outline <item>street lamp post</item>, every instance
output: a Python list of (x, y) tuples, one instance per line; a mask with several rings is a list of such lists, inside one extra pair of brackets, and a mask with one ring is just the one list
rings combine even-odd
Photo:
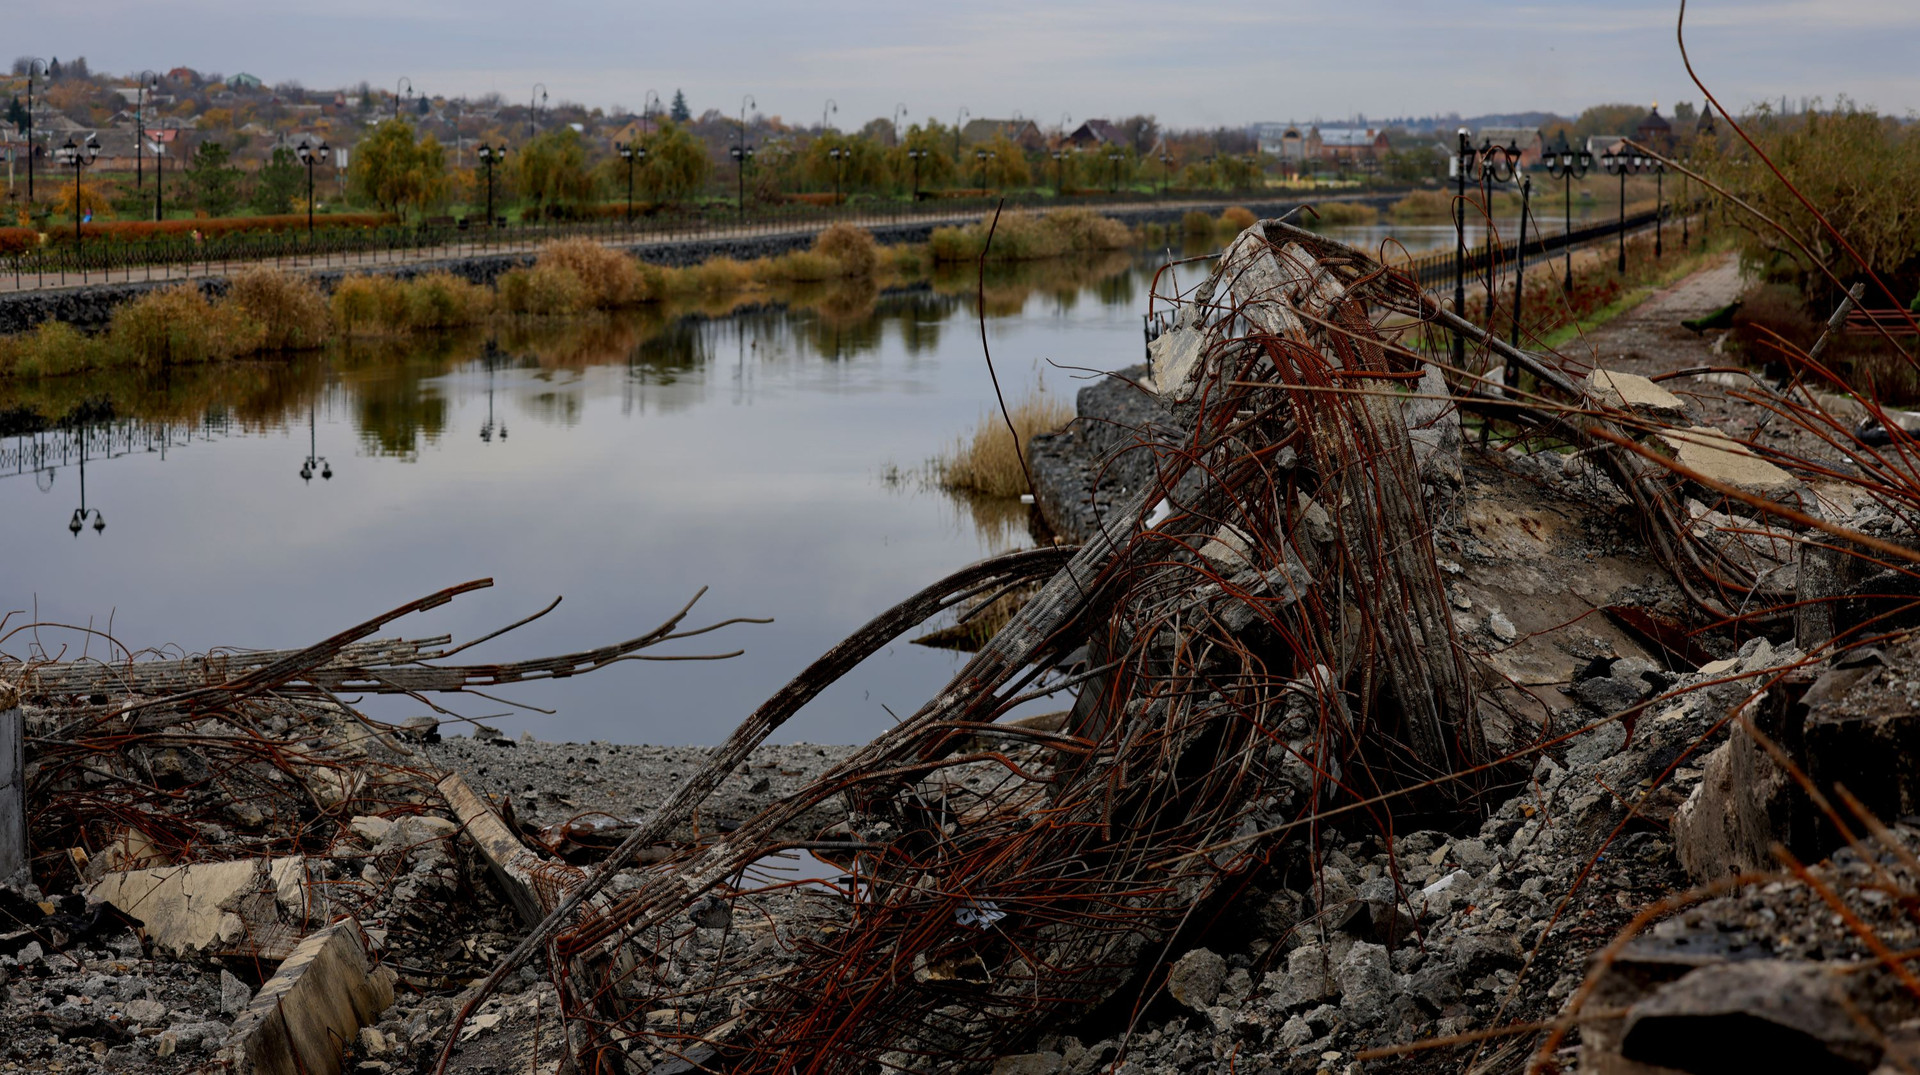
[(841, 203), (841, 192), (845, 161), (849, 154), (848, 150), (840, 146), (834, 146), (828, 152), (829, 159), (834, 163), (835, 172), (834, 187), (834, 204), (837, 208)]
[(1067, 156), (1067, 151), (1063, 148), (1056, 148), (1051, 152), (1051, 156), (1056, 165), (1056, 197), (1062, 197), (1064, 193), (1063, 175), (1064, 169), (1064, 161)]
[(330, 147), (323, 141), (316, 149), (303, 139), (297, 149), (297, 157), (307, 170), (308, 236), (311, 243), (314, 230), (314, 170), (316, 165), (327, 163), (330, 157)]
[(86, 428), (83, 423), (76, 432), (80, 450), (78, 468), (79, 478), (80, 506), (72, 512), (68, 525), (69, 532), (77, 538), (91, 517), (92, 527), (96, 534), (103, 533), (105, 526), (104, 517), (98, 508), (90, 509), (86, 508), (85, 491), (86, 436)]
[(100, 146), (94, 136), (90, 135), (84, 145), (77, 145), (70, 136), (59, 150), (59, 159), (63, 165), (71, 166), (74, 170), (74, 200), (73, 210), (76, 245), (82, 240), (81, 174), (83, 169), (94, 164), (97, 160)]
[(627, 167), (627, 197), (626, 218), (630, 228), (633, 217), (634, 183), (634, 170), (636, 163), (644, 165), (648, 152), (645, 146), (636, 140), (619, 146), (619, 153)]
[(1656, 175), (1656, 260), (1662, 259), (1663, 254), (1664, 197), (1663, 182), (1666, 169), (1664, 162), (1657, 159), (1647, 158), (1646, 165)]
[(143, 163), (144, 157), (141, 151), (145, 136), (144, 119), (144, 103), (150, 87), (157, 88), (158, 77), (152, 70), (148, 69), (141, 72), (137, 79), (136, 108), (136, 140), (135, 144), (136, 174), (136, 192), (143, 188)]
[(912, 161), (913, 171), (913, 186), (912, 199), (916, 204), (919, 200), (920, 188), (920, 177), (921, 161), (928, 156), (928, 151), (917, 147), (907, 149), (906, 155)]
[(903, 141), (901, 122), (909, 113), (907, 108), (903, 102), (897, 102), (893, 115), (892, 123), (895, 146)]
[[(1492, 181), (1504, 182), (1512, 178), (1517, 160), (1517, 150), (1510, 154), (1506, 147), (1496, 147), (1486, 140), (1478, 151), (1471, 146), (1469, 131), (1462, 127), (1457, 130), (1458, 148), (1453, 163), (1456, 192), (1454, 215), (1456, 228), (1455, 287), (1454, 305), (1456, 314), (1464, 319), (1466, 315), (1464, 281), (1466, 257), (1465, 232), (1465, 190), (1470, 179), (1487, 191)], [(1454, 335), (1453, 357), (1456, 368), (1465, 368), (1465, 336), (1457, 331)], [(1492, 299), (1492, 287), (1489, 281), (1488, 295)], [(1490, 196), (1483, 196), (1483, 201), (1490, 201)]]
[(1124, 155), (1117, 151), (1110, 151), (1107, 156), (1111, 165), (1110, 184), (1110, 193), (1117, 195), (1117, 190), (1120, 166), (1120, 162), (1124, 159)]
[[(1531, 177), (1523, 174), (1521, 178), (1522, 208), (1519, 229), (1519, 239), (1515, 259), (1515, 288), (1510, 343), (1518, 349), (1525, 270), (1525, 250), (1531, 191)], [(1510, 361), (1506, 366), (1506, 380), (1510, 387), (1516, 382), (1518, 371)]]
[(486, 182), (487, 228), (496, 227), (497, 220), (494, 213), (494, 170), (497, 165), (503, 163), (507, 148), (504, 143), (497, 146), (482, 143), (477, 149), (477, 155), (485, 172)]
[(536, 120), (539, 111), (544, 108), (547, 98), (547, 90), (543, 83), (535, 83), (530, 92), (529, 125), (529, 140), (536, 136)]
[(401, 115), (402, 93), (402, 87), (404, 83), (406, 96), (410, 98), (412, 90), (411, 79), (403, 76), (396, 81), (394, 101), (394, 119), (399, 119)]
[(153, 148), (156, 164), (155, 222), (162, 221), (164, 212), (163, 197), (164, 151), (164, 143), (156, 139), (153, 144)]
[(34, 200), (34, 165), (35, 149), (33, 123), (33, 90), (36, 64), (41, 77), (45, 76), (47, 69), (45, 61), (38, 58), (30, 58), (26, 60), (27, 118), (24, 131), (26, 145), (27, 167), (27, 201), (30, 208)]
[(990, 158), (998, 156), (995, 152), (984, 149), (976, 149), (975, 154), (977, 165), (977, 173), (984, 188), (986, 182), (986, 161)]
[(1172, 159), (1169, 154), (1163, 152), (1158, 159), (1162, 166), (1162, 173), (1160, 179), (1160, 197), (1165, 197)]
[(331, 466), (326, 458), (317, 455), (317, 429), (315, 404), (310, 401), (309, 409), (310, 443), (309, 451), (299, 472), (300, 477), (309, 484), (313, 475), (317, 472), (325, 480), (330, 480), (332, 476)]
[(743, 95), (739, 124), (738, 143), (730, 151), (737, 164), (737, 195), (739, 216), (744, 222), (744, 169), (753, 156), (753, 147), (746, 142), (747, 128), (746, 119), (747, 109), (758, 106), (751, 94)]
[(837, 113), (837, 101), (829, 97), (823, 105), (821, 128), (823, 135), (829, 128), (829, 116)]
[(956, 116), (954, 157), (956, 164), (961, 158), (961, 129), (965, 119), (971, 115), (969, 109), (963, 106), (958, 111)]
[(1618, 236), (1618, 250), (1617, 271), (1624, 276), (1626, 269), (1626, 258), (1624, 248), (1625, 231), (1624, 218), (1626, 176), (1643, 169), (1644, 159), (1629, 152), (1624, 152), (1624, 146), (1610, 149), (1600, 157), (1601, 163), (1606, 173), (1619, 177)]
[(1571, 234), (1571, 184), (1575, 179), (1584, 178), (1594, 163), (1592, 154), (1583, 147), (1577, 150), (1572, 147), (1563, 131), (1556, 146), (1547, 154), (1548, 174), (1563, 181), (1564, 203), (1564, 223), (1563, 242), (1565, 253), (1565, 271), (1563, 289), (1570, 292), (1572, 287), (1571, 266), (1571, 243), (1564, 240)]

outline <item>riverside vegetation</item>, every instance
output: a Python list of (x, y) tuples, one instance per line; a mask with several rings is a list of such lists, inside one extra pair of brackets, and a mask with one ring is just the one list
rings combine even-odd
[[(543, 245), (532, 267), (509, 271), (490, 289), (441, 272), (410, 278), (358, 274), (339, 281), (330, 295), (309, 277), (261, 267), (236, 273), (226, 294), (213, 299), (192, 283), (150, 291), (116, 309), (106, 330), (90, 334), (64, 323), (48, 321), (30, 332), (0, 338), (0, 378), (31, 379), (118, 369), (151, 369), (318, 348), (333, 338), (397, 336), (482, 324), (498, 318), (570, 316), (671, 301), (700, 301), (810, 285), (842, 285), (868, 294), (887, 284), (924, 279), (944, 264), (980, 259), (987, 229), (986, 223), (937, 230), (929, 243), (883, 247), (865, 230), (840, 222), (820, 232), (810, 249), (746, 261), (722, 257), (680, 269), (652, 265), (587, 239), (562, 240)], [(1124, 225), (1084, 210), (1068, 209), (1045, 214), (1008, 213), (998, 223), (988, 260), (1010, 262), (1119, 251), (1135, 238)]]

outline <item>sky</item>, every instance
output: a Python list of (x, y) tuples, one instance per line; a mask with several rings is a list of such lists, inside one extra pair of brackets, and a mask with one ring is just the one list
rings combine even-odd
[[(1594, 103), (1700, 101), (1675, 44), (1679, 0), (1397, 0), (1158, 2), (1135, 0), (970, 0), (967, 4), (852, 0), (638, 3), (609, 0), (171, 0), (164, 4), (130, 0), (23, 2), (7, 22), (10, 45), (43, 57), (85, 56), (96, 71), (124, 72), (180, 66), (327, 88), (360, 83), (391, 87), (404, 75), (418, 93), (526, 98), (542, 82), (552, 99), (639, 110), (651, 89), (667, 100), (680, 88), (696, 113), (712, 108), (736, 115), (750, 93), (756, 111), (802, 124), (818, 122), (832, 100), (831, 124), (850, 129), (905, 106), (908, 121), (1021, 115), (1047, 125), (1148, 112), (1171, 127), (1542, 110), (1573, 114)], [(1728, 106), (1745, 107), (1760, 99), (1847, 96), (1885, 112), (1920, 115), (1920, 0), (1692, 0), (1687, 9), (1688, 45), (1699, 77)]]

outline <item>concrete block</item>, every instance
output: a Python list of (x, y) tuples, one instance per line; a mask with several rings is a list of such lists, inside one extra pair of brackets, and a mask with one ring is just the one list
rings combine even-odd
[(4, 882), (27, 866), (27, 839), (24, 788), (23, 717), (18, 705), (18, 695), (10, 684), (0, 680), (0, 882)]
[(1585, 389), (1587, 397), (1595, 404), (1645, 416), (1672, 417), (1683, 415), (1686, 408), (1683, 400), (1643, 376), (1596, 368), (1587, 378)]
[(268, 859), (247, 859), (218, 863), (208, 863), (111, 873), (89, 890), (89, 897), (107, 902), (144, 923), (148, 937), (159, 947), (180, 954), (212, 948), (239, 940), (248, 932), (240, 913), (241, 903), (251, 896), (275, 891)]
[(314, 933), (300, 943), (237, 1018), (221, 1057), (238, 1075), (341, 1075), (346, 1047), (393, 1002), (393, 979), (390, 970), (370, 968), (365, 937), (357, 921), (349, 918)]
[(1718, 429), (1697, 426), (1686, 429), (1660, 433), (1659, 437), (1675, 454), (1676, 463), (1704, 477), (1755, 495), (1770, 497), (1793, 491), (1800, 484), (1791, 474), (1755, 455), (1745, 446)]

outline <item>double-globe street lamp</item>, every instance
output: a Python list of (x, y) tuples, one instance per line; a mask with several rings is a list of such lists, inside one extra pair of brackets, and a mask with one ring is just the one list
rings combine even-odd
[(989, 159), (997, 159), (997, 152), (985, 149), (976, 149), (975, 154), (977, 169), (981, 183), (985, 186), (987, 182), (986, 163)]
[(40, 77), (45, 78), (48, 68), (45, 61), (35, 56), (25, 59), (25, 66), (27, 101), (26, 122), (24, 128), (26, 147), (27, 202), (30, 207), (34, 200), (34, 166), (35, 152), (33, 110), (33, 90), (37, 66)]
[(916, 147), (911, 147), (906, 152), (906, 156), (912, 161), (913, 171), (913, 201), (917, 203), (920, 195), (920, 176), (921, 162), (929, 156), (928, 150)]
[(746, 115), (749, 107), (757, 107), (757, 102), (751, 94), (745, 94), (742, 100), (737, 142), (729, 152), (737, 164), (737, 200), (740, 219), (744, 221), (744, 174), (745, 168), (754, 155), (754, 148), (746, 141), (747, 133)]
[(634, 172), (636, 165), (644, 167), (648, 154), (648, 148), (636, 139), (619, 146), (618, 153), (626, 164), (627, 176), (627, 196), (626, 219), (630, 228), (633, 218), (634, 186)]
[(828, 158), (833, 162), (835, 170), (834, 189), (834, 204), (837, 208), (841, 203), (841, 194), (845, 163), (851, 154), (849, 149), (839, 146), (833, 146), (827, 153)]
[[(1516, 173), (1519, 155), (1516, 147), (1497, 147), (1486, 140), (1478, 150), (1471, 146), (1469, 129), (1462, 127), (1457, 130), (1458, 148), (1451, 165), (1456, 184), (1454, 215), (1456, 227), (1455, 287), (1454, 304), (1456, 314), (1463, 319), (1467, 317), (1464, 285), (1466, 257), (1465, 228), (1466, 186), (1470, 180), (1486, 189), (1493, 182), (1509, 182)], [(1453, 362), (1456, 369), (1465, 368), (1465, 336), (1457, 330), (1454, 334)], [(1489, 285), (1489, 299), (1493, 293)]]
[(149, 68), (143, 71), (137, 76), (136, 99), (135, 157), (136, 163), (136, 192), (140, 191), (144, 187), (143, 166), (144, 155), (142, 149), (145, 140), (144, 107), (150, 89), (158, 89), (158, 75)]
[(1072, 150), (1064, 146), (1051, 151), (1051, 156), (1056, 165), (1056, 197), (1063, 196), (1064, 192), (1064, 162), (1071, 154)]
[(487, 217), (487, 228), (496, 227), (497, 219), (494, 213), (494, 171), (497, 166), (503, 163), (508, 150), (504, 143), (497, 146), (481, 143), (477, 149), (477, 156), (485, 172)]
[(1628, 175), (1650, 170), (1653, 163), (1643, 155), (1631, 151), (1623, 144), (1610, 149), (1599, 158), (1606, 173), (1619, 177), (1618, 238), (1617, 271), (1624, 276), (1626, 270), (1625, 239), (1625, 183)]
[(1571, 186), (1573, 181), (1584, 178), (1593, 166), (1594, 160), (1592, 153), (1583, 147), (1574, 149), (1563, 130), (1556, 145), (1545, 156), (1549, 173), (1552, 177), (1563, 181), (1564, 205), (1564, 225), (1563, 242), (1565, 254), (1565, 271), (1562, 288), (1570, 292), (1572, 287), (1571, 264), (1572, 243), (1566, 239), (1571, 236)]
[(1116, 150), (1108, 152), (1107, 157), (1111, 165), (1110, 186), (1110, 193), (1117, 195), (1117, 190), (1121, 163), (1124, 159), (1124, 154)]
[(316, 147), (310, 145), (304, 138), (296, 150), (299, 161), (307, 170), (307, 229), (310, 243), (314, 232), (314, 170), (317, 165), (328, 163), (331, 151), (327, 143), (323, 141)]
[(95, 137), (90, 134), (83, 145), (76, 144), (70, 136), (58, 152), (60, 163), (74, 168), (74, 198), (73, 211), (76, 244), (82, 239), (82, 210), (81, 171), (97, 162), (100, 147)]

